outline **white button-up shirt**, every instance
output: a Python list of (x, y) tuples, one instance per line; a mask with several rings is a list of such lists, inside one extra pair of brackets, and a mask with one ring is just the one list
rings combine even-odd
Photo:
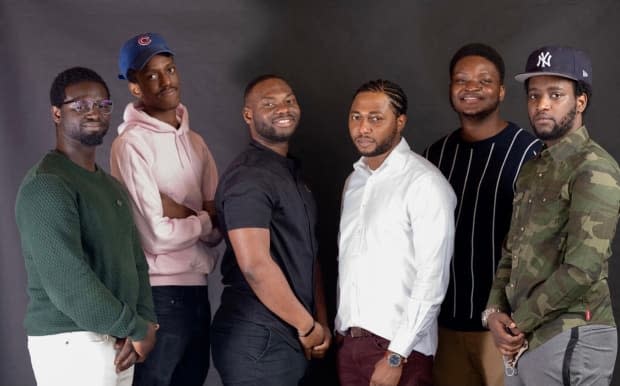
[(412, 152), (404, 137), (377, 169), (373, 171), (367, 166), (364, 157), (354, 164), (354, 170), (347, 180), (344, 188), (339, 239), (338, 311), (335, 322), (336, 331), (344, 332), (351, 327), (361, 327), (390, 341), (389, 350), (406, 357), (414, 350), (426, 355), (434, 355), (437, 347), (437, 318), (449, 281), (449, 268), (454, 242), (454, 213), (456, 198), (450, 185), (438, 169), (424, 158)]

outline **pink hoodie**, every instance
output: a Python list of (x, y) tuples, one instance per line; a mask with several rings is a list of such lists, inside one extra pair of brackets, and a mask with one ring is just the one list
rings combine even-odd
[[(212, 156), (201, 136), (189, 128), (187, 108), (180, 104), (177, 109), (177, 117), (181, 123), (178, 129), (152, 117), (141, 110), (140, 106), (129, 103), (124, 112), (124, 122), (118, 128), (118, 136), (113, 142), (111, 150), (111, 174), (123, 183), (133, 198), (134, 218), (141, 236), (142, 244), (148, 262), (151, 285), (206, 285), (206, 276), (213, 268), (218, 256), (216, 249), (209, 248), (204, 242), (215, 236), (209, 216), (203, 209), (203, 201), (213, 200), (218, 180), (216, 165)], [(180, 219), (164, 217), (160, 192), (165, 194), (175, 201), (195, 211), (198, 215)]]

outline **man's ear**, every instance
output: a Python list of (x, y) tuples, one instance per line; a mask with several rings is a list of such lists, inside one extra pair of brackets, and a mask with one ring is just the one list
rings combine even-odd
[(135, 97), (139, 99), (141, 98), (142, 94), (141, 88), (140, 87), (138, 83), (128, 82), (128, 88), (131, 94)]
[(245, 122), (246, 122), (249, 126), (252, 121), (252, 111), (250, 108), (246, 107), (244, 107), (242, 111), (242, 115)]
[(398, 132), (401, 133), (404, 128), (407, 121), (407, 116), (404, 114), (402, 114), (396, 118), (397, 128)]
[(583, 113), (585, 110), (587, 106), (588, 102), (588, 97), (586, 93), (584, 93), (576, 97), (576, 108), (578, 113)]
[(59, 123), (61, 119), (61, 110), (59, 107), (53, 106), (52, 105), (51, 110), (52, 119), (55, 124), (59, 124)]
[(504, 101), (505, 95), (505, 87), (502, 83), (500, 86), (499, 93), (499, 101), (502, 102)]

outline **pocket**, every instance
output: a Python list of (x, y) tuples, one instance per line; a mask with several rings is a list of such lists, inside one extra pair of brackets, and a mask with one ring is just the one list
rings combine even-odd
[(256, 362), (260, 360), (268, 351), (271, 344), (272, 338), (272, 332), (267, 328), (261, 326), (262, 331), (256, 330), (257, 334), (252, 334), (247, 336), (247, 342), (248, 354), (251, 359)]
[(390, 343), (388, 340), (378, 336), (373, 336), (369, 338), (373, 340), (373, 342), (374, 346), (381, 351), (386, 351)]
[(180, 314), (184, 308), (184, 302), (182, 296), (177, 296), (173, 294), (168, 293), (165, 289), (156, 287), (152, 287), (152, 291), (153, 297), (154, 308), (160, 324), (162, 323), (161, 318), (170, 315)]
[(547, 229), (555, 230), (561, 227), (566, 220), (569, 206), (569, 202), (562, 197), (561, 190), (548, 188), (532, 197), (532, 222), (539, 226), (544, 230)]

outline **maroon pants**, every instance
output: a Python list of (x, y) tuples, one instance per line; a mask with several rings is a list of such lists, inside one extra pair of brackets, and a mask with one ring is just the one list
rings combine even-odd
[[(374, 371), (375, 364), (382, 359), (384, 360), (386, 351), (389, 345), (389, 340), (373, 335), (369, 336), (354, 338), (349, 336), (342, 337), (338, 337), (337, 366), (338, 374), (341, 386), (354, 386), (369, 385), (371, 377)], [(433, 357), (424, 355), (413, 350), (403, 367), (403, 371), (398, 386), (432, 386), (432, 373)]]

